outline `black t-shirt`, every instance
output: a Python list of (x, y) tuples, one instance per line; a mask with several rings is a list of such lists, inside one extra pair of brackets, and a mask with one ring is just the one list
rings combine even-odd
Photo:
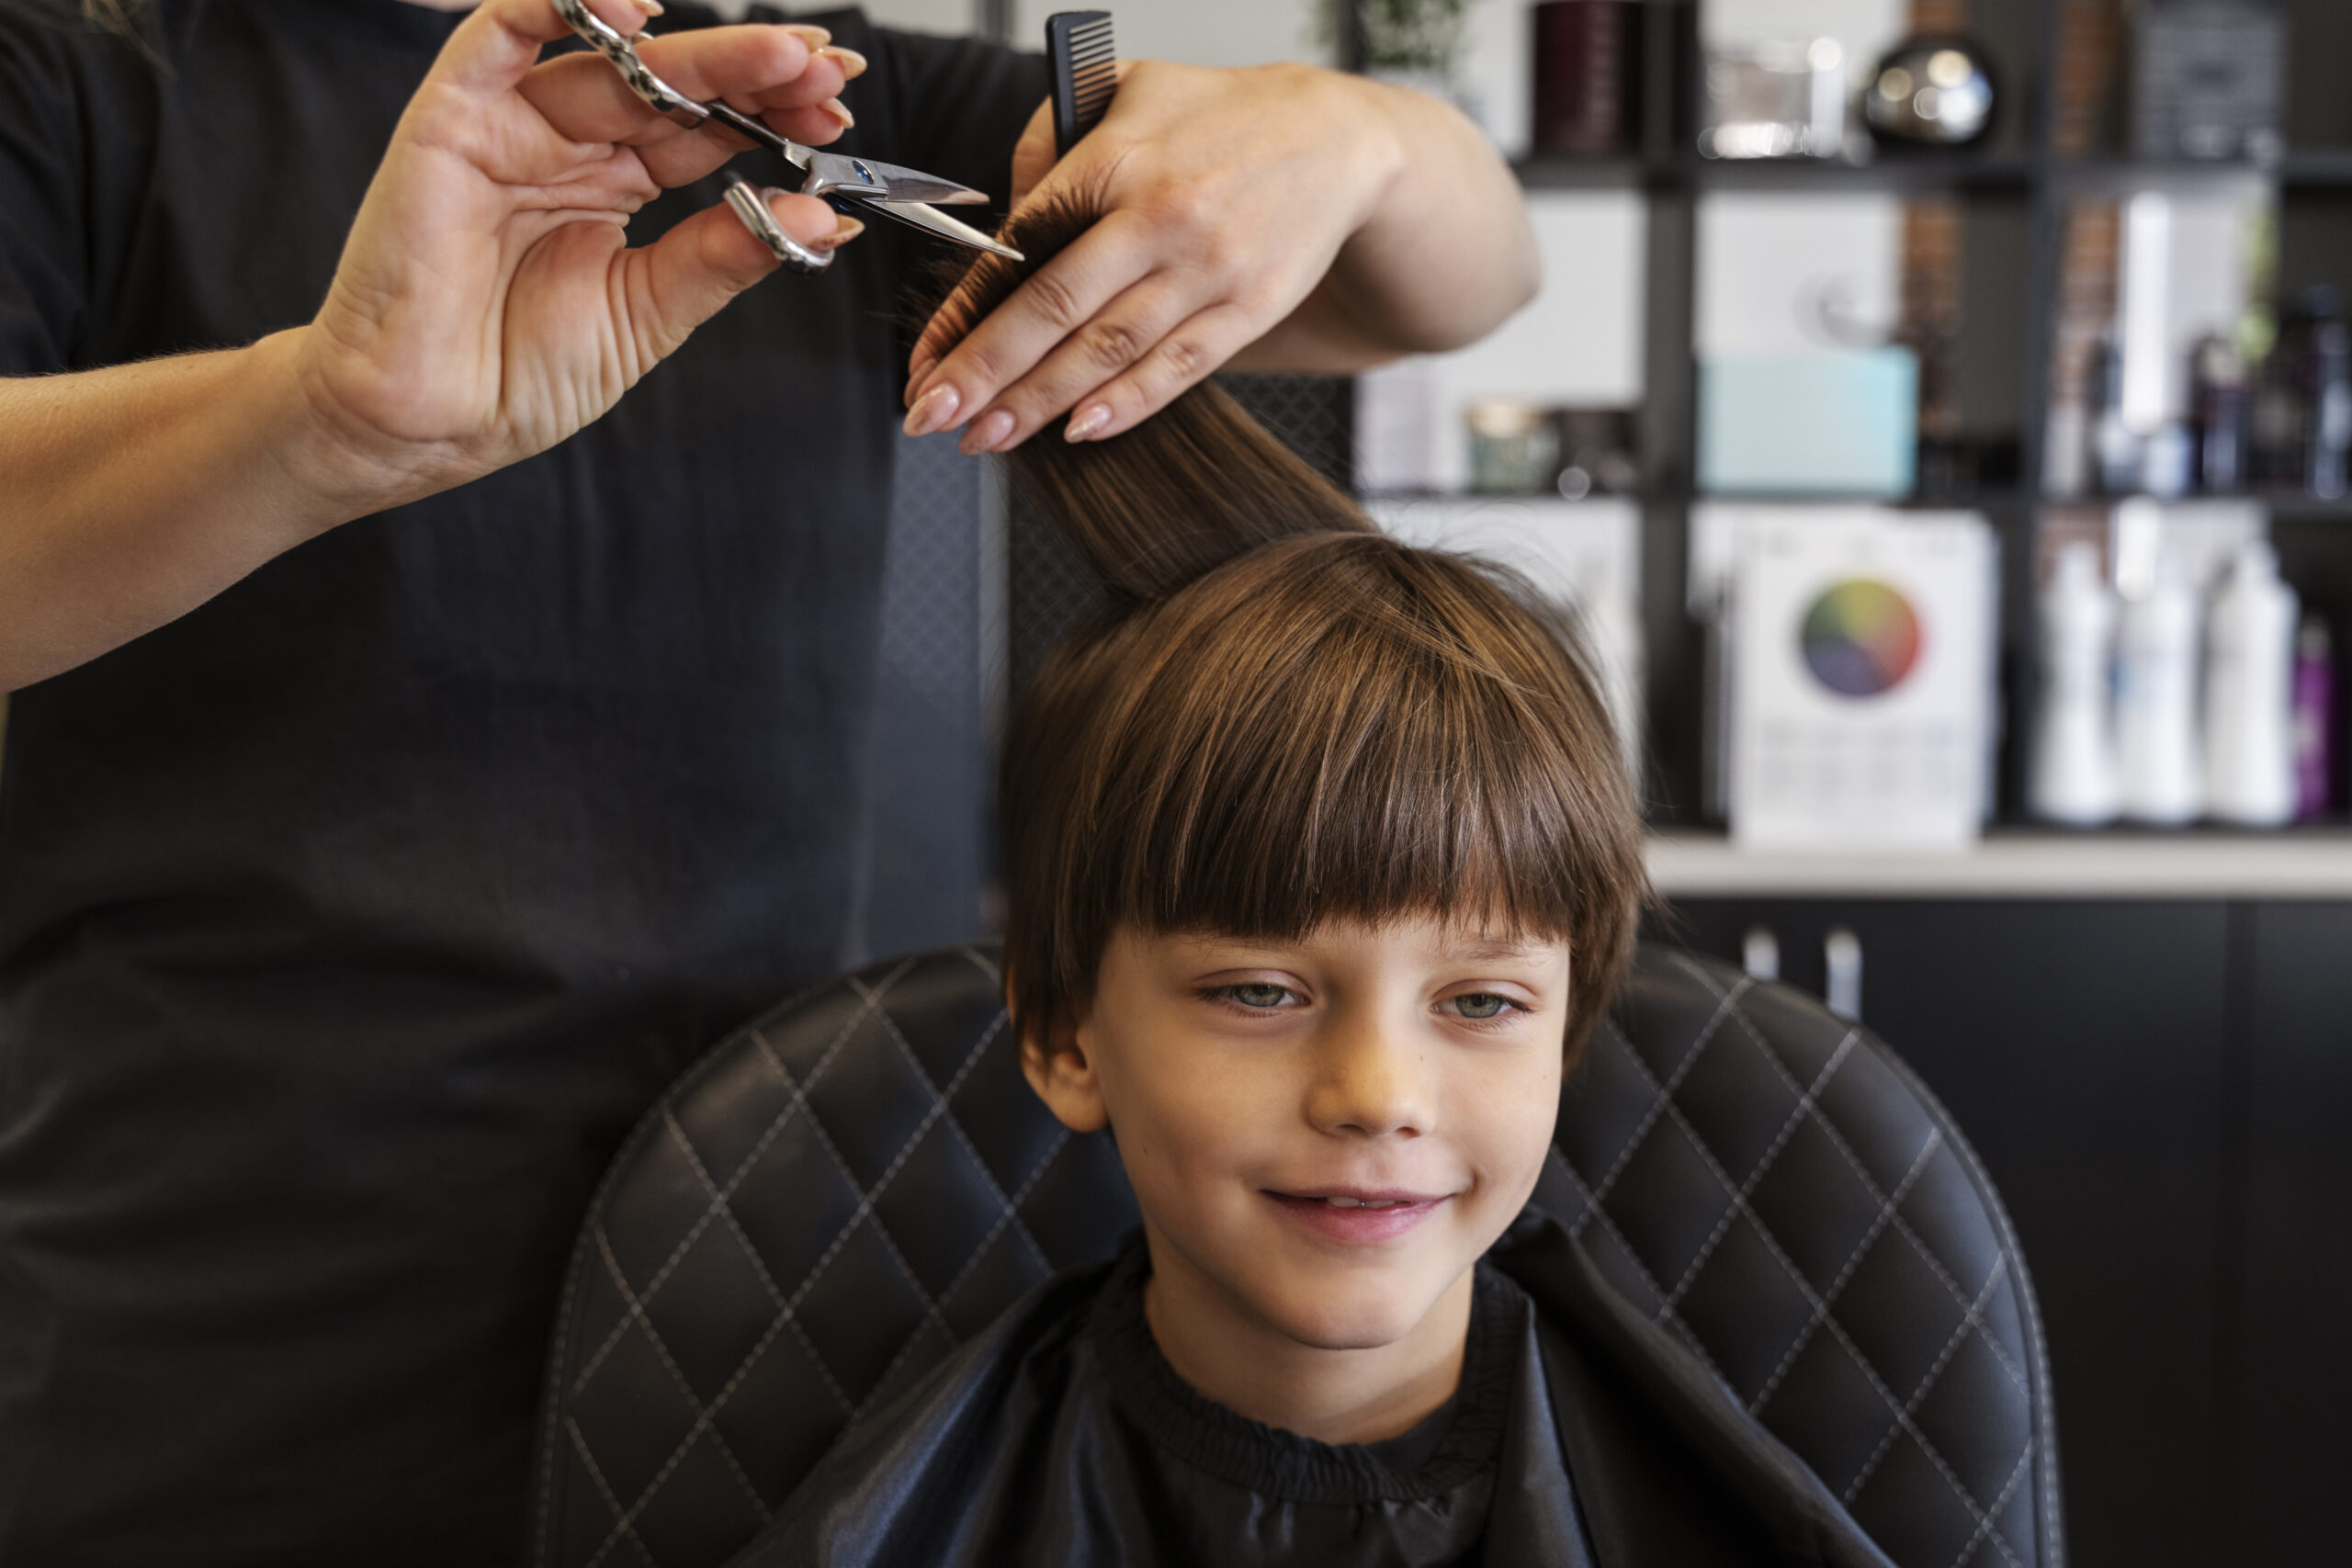
[[(857, 900), (891, 435), (903, 371), (902, 289), (936, 243), (878, 221), (820, 278), (774, 277), (731, 305), (594, 427), (550, 452), (455, 491), (345, 526), (287, 554), (175, 623), (14, 697), (0, 781), (0, 1558), (14, 1562), (469, 1565), (520, 1557), (532, 1413), (560, 1268), (594, 1181), (629, 1122), (698, 1047), (744, 1014), (838, 965)], [(160, 0), (153, 62), (83, 25), (73, 0), (0, 0), (0, 374), (64, 371), (247, 340), (310, 318), (396, 117), (457, 18), (390, 0)], [(821, 18), (874, 64), (844, 95), (861, 121), (845, 146), (1004, 194), (1012, 143), (1046, 86), (1037, 61), (977, 44), (876, 31), (853, 14)], [(639, 243), (717, 197), (712, 181), (660, 200), (631, 225)], [(786, 184), (772, 156), (744, 154), (747, 174)], [(657, 30), (710, 21), (677, 4)]]
[[(1090, 1455), (1091, 1467), (1122, 1476), (1134, 1515), (1161, 1527), (1182, 1520), (1182, 1560), (1245, 1568), (1273, 1559), (1338, 1568), (1476, 1568), (1513, 1400), (1541, 1397), (1541, 1391), (1518, 1387), (1531, 1309), (1522, 1291), (1484, 1263), (1479, 1268), (1457, 1392), (1443, 1405), (1403, 1434), (1371, 1445), (1330, 1445), (1250, 1420), (1196, 1393), (1168, 1363), (1146, 1321), (1142, 1301), (1150, 1269), (1144, 1247), (1132, 1240), (1105, 1283), (1087, 1324), (1094, 1364), (1119, 1419), (1093, 1424), (1102, 1444), (1124, 1451)], [(1010, 1559), (1042, 1564), (1070, 1527), (1046, 1507)], [(1095, 1552), (1067, 1550), (1064, 1560), (1089, 1561)], [(1107, 1531), (1093, 1547), (1114, 1547), (1117, 1536)], [(1548, 1483), (1568, 1492), (1565, 1472)]]

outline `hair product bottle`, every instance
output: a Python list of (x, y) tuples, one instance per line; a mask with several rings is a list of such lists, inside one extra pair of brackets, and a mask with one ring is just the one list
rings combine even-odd
[(2195, 711), (2199, 619), (2197, 601), (2181, 579), (2177, 562), (2160, 557), (2154, 583), (2144, 596), (2125, 602), (2119, 624), (2117, 674), (2118, 795), (2121, 816), (2134, 822), (2178, 826), (2195, 819), (2201, 809), (2201, 780)]
[(2331, 632), (2325, 620), (2307, 613), (2298, 632), (2293, 687), (2293, 720), (2299, 819), (2310, 820), (2327, 817), (2333, 804), (2333, 778), (2335, 757), (2335, 670)]
[(2243, 362), (2234, 345), (2220, 334), (2210, 334), (2198, 343), (2191, 358), (2191, 420), (2194, 442), (2193, 463), (2196, 488), (2208, 492), (2233, 492), (2243, 489), (2246, 480), (2248, 397)]
[(2242, 546), (2212, 605), (2207, 627), (2205, 673), (2205, 770), (2207, 810), (2218, 820), (2246, 826), (2277, 826), (2291, 820), (2298, 804), (2290, 694), (2298, 619), (2298, 596), (2279, 579), (2275, 550), (2266, 542), (2253, 541)]
[(2315, 321), (2306, 375), (2309, 400), (2304, 481), (2310, 493), (2328, 500), (2344, 498), (2352, 469), (2352, 330), (2345, 321), (2339, 299), (2332, 289), (2314, 288), (2309, 297)]
[(2114, 595), (2102, 580), (2096, 546), (2072, 542), (2062, 548), (2041, 604), (2041, 682), (2030, 796), (2031, 812), (2046, 820), (2089, 827), (2111, 821), (2119, 811), (2116, 742), (2110, 697), (2110, 671), (2118, 612)]
[(2323, 499), (2339, 499), (2347, 492), (2347, 458), (2352, 457), (2352, 329), (2346, 324), (2340, 295), (2325, 285), (2306, 289), (2283, 317), (2276, 344), (2266, 366), (2263, 395), (2256, 407), (2255, 427), (2263, 479), (2269, 484), (2300, 490)]

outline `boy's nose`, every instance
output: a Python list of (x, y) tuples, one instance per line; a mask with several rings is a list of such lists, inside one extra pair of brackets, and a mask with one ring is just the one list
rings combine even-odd
[(1364, 1135), (1418, 1135), (1430, 1127), (1433, 1110), (1426, 1052), (1410, 1032), (1387, 1020), (1376, 1019), (1338, 1020), (1324, 1042), (1307, 1106), (1308, 1120), (1321, 1132)]

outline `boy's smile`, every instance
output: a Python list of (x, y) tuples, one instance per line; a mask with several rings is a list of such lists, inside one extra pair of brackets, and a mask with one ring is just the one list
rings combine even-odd
[(1451, 1393), (1466, 1331), (1472, 1267), (1522, 1207), (1543, 1166), (1556, 1111), (1570, 979), (1565, 942), (1496, 939), (1430, 917), (1369, 924), (1334, 920), (1293, 942), (1117, 929), (1104, 950), (1091, 1005), (1046, 1048), (1024, 1051), (1033, 1084), (1072, 1127), (1112, 1126), (1143, 1213), (1154, 1267), (1146, 1306), (1155, 1336), (1175, 1369), (1204, 1394), (1259, 1419), (1331, 1440), (1364, 1440), (1403, 1428)]

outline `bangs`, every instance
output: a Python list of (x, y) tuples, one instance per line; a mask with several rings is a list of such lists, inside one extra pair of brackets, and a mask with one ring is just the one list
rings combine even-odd
[(1465, 588), (1486, 587), (1464, 563), (1419, 560), (1374, 548), (1320, 568), (1311, 619), (1279, 588), (1245, 605), (1225, 605), (1215, 636), (1174, 639), (1195, 653), (1158, 671), (1125, 739), (1130, 773), (1104, 802), (1129, 818), (1103, 821), (1101, 845), (1130, 847), (1114, 869), (1114, 918), (1150, 930), (1213, 929), (1239, 935), (1294, 938), (1333, 918), (1376, 923), (1416, 915), (1553, 940), (1571, 936), (1582, 898), (1577, 806), (1564, 784), (1598, 760), (1563, 755), (1527, 660), (1502, 660), (1460, 613)]

